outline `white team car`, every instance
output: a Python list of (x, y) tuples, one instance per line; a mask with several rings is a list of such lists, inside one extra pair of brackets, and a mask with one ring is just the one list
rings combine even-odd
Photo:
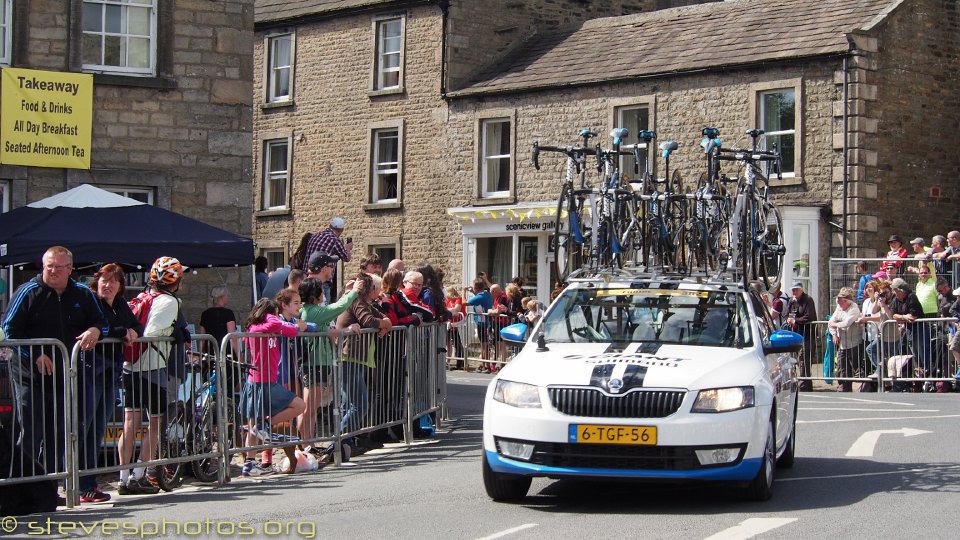
[(804, 343), (800, 335), (775, 328), (758, 294), (731, 283), (699, 283), (689, 279), (662, 280), (609, 276), (574, 281), (552, 304), (517, 356), (493, 379), (486, 393), (483, 426), (483, 479), (488, 496), (496, 500), (517, 500), (525, 497), (533, 477), (566, 478), (608, 478), (665, 481), (731, 481), (741, 484), (748, 499), (765, 500), (771, 497), (775, 466), (791, 467), (794, 460), (798, 378), (796, 354)]

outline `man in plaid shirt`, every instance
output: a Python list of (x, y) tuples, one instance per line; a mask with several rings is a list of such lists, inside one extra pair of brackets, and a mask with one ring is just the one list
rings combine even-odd
[[(313, 253), (319, 251), (338, 257), (345, 262), (350, 262), (353, 245), (352, 238), (348, 238), (345, 244), (340, 238), (344, 231), (345, 223), (343, 217), (334, 217), (331, 221), (329, 227), (314, 234), (309, 240), (304, 260), (304, 272), (308, 270), (307, 265)], [(330, 302), (335, 301), (336, 268), (331, 279), (331, 294)]]

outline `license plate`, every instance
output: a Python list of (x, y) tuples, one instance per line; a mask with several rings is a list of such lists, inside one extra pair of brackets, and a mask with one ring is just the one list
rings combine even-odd
[(657, 445), (657, 428), (653, 426), (596, 425), (592, 424), (570, 424), (569, 429), (569, 442), (574, 443), (615, 444), (649, 445)]

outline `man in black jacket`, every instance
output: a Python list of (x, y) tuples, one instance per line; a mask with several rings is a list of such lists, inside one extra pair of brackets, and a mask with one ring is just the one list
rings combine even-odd
[[(817, 327), (811, 323), (817, 320), (816, 309), (814, 299), (805, 293), (802, 283), (798, 282), (793, 284), (791, 289), (793, 297), (789, 301), (787, 305), (786, 327), (802, 335), (805, 340), (800, 362), (801, 376), (811, 376), (811, 358), (815, 352), (813, 347), (815, 334)], [(802, 391), (812, 391), (812, 382), (808, 380), (801, 380), (798, 388)]]
[[(15, 360), (10, 363), (10, 378), (14, 389), (18, 422), (20, 429), (17, 444), (24, 457), (39, 458), (46, 473), (64, 471), (63, 453), (66, 434), (64, 430), (65, 401), (63, 383), (70, 352), (77, 342), (83, 350), (91, 350), (107, 330), (107, 323), (94, 294), (89, 288), (71, 279), (73, 264), (73, 254), (64, 247), (55, 246), (48, 249), (42, 257), (43, 266), (42, 273), (18, 288), (3, 323), (3, 328), (9, 339), (53, 338), (63, 343), (67, 356), (56, 346), (31, 346), (19, 348), (19, 362)], [(27, 476), (41, 471), (24, 471)]]

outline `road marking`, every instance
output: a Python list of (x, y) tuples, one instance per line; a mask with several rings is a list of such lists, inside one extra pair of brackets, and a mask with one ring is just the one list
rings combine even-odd
[(531, 523), (526, 524), (515, 527), (478, 539), (479, 540), (491, 540), (502, 537), (524, 530), (535, 527), (539, 524)]
[(801, 407), (799, 411), (852, 411), (875, 412), (941, 412), (941, 410), (927, 409), (912, 409), (908, 411), (903, 409), (885, 409), (863, 408), (824, 407)]
[(902, 475), (906, 473), (917, 473), (937, 471), (942, 472), (940, 469), (928, 468), (921, 468), (917, 469), (899, 470), (875, 472), (838, 475), (815, 476), (809, 477), (796, 477), (786, 478), (780, 477), (775, 480), (777, 482), (804, 481), (809, 480), (827, 480), (847, 478), (854, 478), (885, 475)]
[(841, 422), (864, 421), (891, 420), (923, 420), (937, 418), (960, 418), (960, 415), (932, 415), (930, 416), (891, 417), (886, 417), (872, 418), (868, 417), (854, 418), (832, 419), (820, 420), (797, 420), (796, 424), (811, 424), (828, 423)]
[(733, 540), (753, 538), (761, 534), (788, 524), (798, 520), (798, 518), (751, 518), (742, 522), (736, 526), (732, 527), (706, 538), (705, 540)]
[(865, 432), (855, 441), (846, 454), (847, 457), (872, 457), (877, 443), (882, 434), (901, 434), (906, 437), (910, 437), (923, 434), (928, 434), (933, 432), (905, 427), (898, 430), (877, 430)]
[(871, 399), (847, 397), (832, 395), (819, 396), (813, 395), (803, 396), (805, 398), (800, 401), (807, 401), (807, 398), (817, 398), (811, 401), (819, 400), (820, 403), (830, 402), (826, 400), (839, 400), (839, 402), (855, 401), (860, 402), (879, 404), (892, 405), (916, 406), (916, 404), (903, 402), (879, 401)]

